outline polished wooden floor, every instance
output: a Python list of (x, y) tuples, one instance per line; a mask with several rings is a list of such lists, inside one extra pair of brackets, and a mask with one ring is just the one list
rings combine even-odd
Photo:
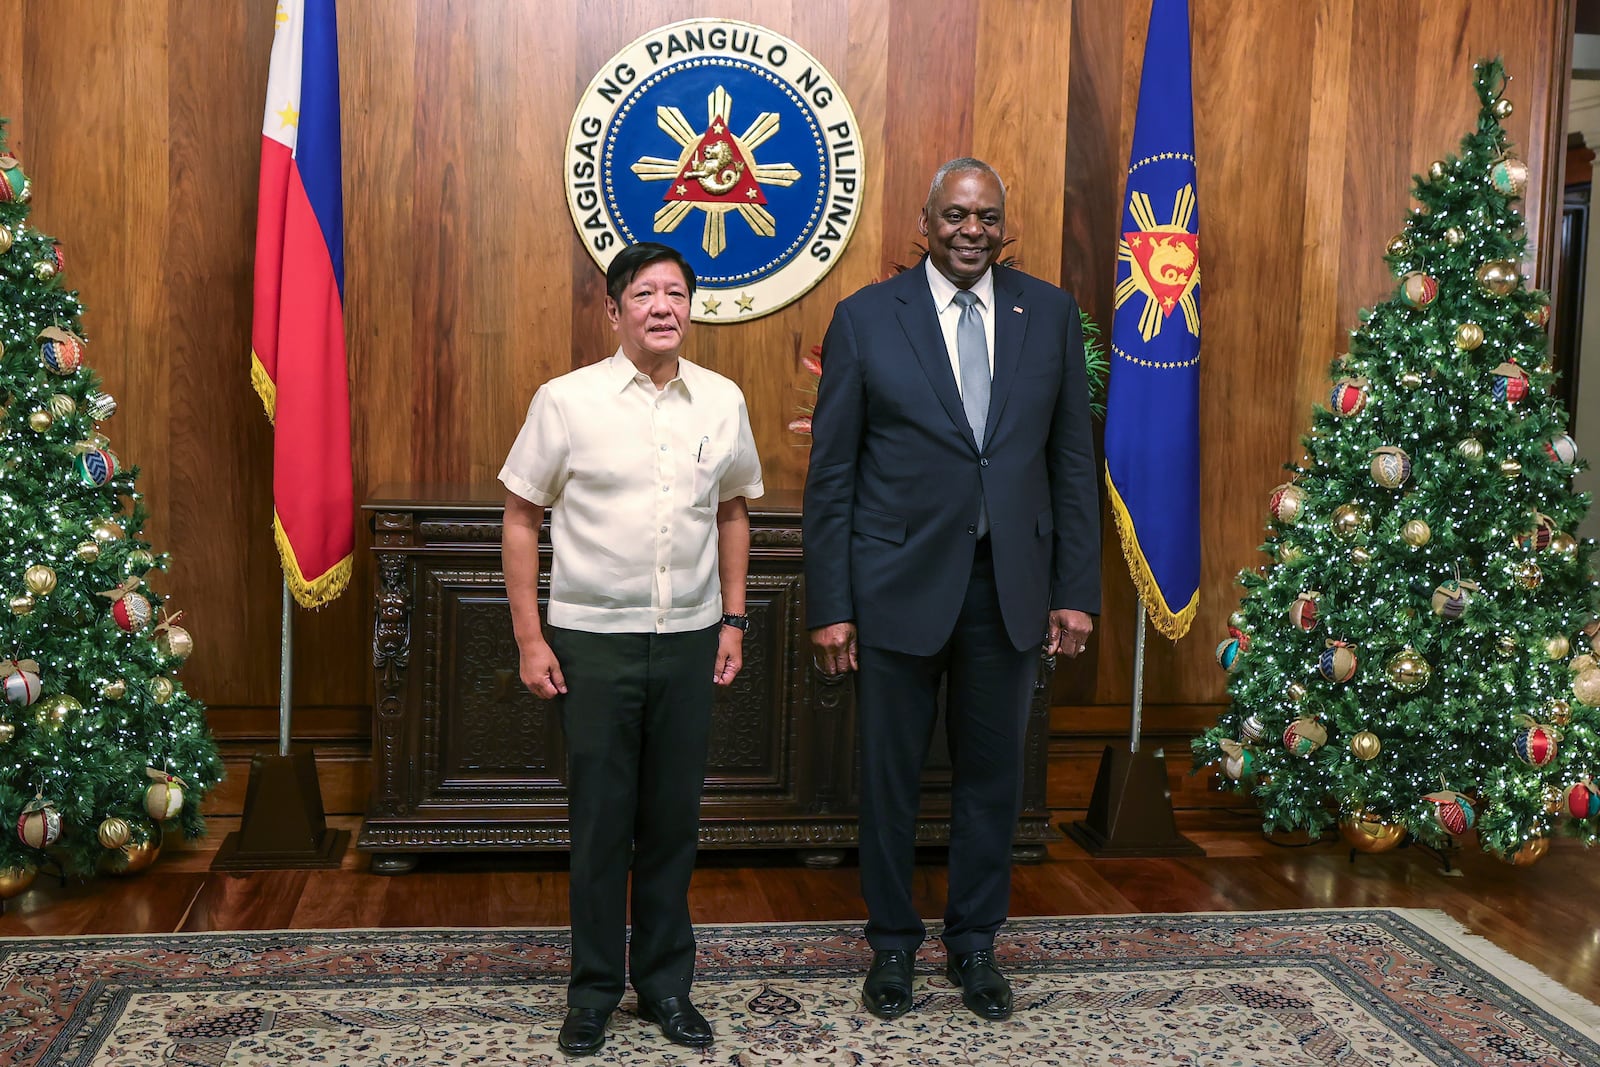
[[(1356, 859), (1335, 839), (1295, 848), (1263, 840), (1251, 815), (1208, 814), (1180, 820), (1180, 828), (1207, 853), (1197, 858), (1096, 860), (1063, 838), (1043, 863), (1014, 869), (1012, 915), (1098, 914), (1378, 906), (1439, 909), (1594, 1003), (1600, 999), (1600, 854), (1563, 841), (1532, 867), (1514, 868), (1469, 847), (1453, 857), (1447, 874), (1437, 855), (1416, 847)], [(215, 844), (237, 820), (214, 819), (211, 838), (195, 847), (168, 847), (156, 864), (141, 874), (63, 886), (41, 877), (29, 891), (5, 903), (0, 936), (313, 928), (492, 926), (560, 926), (567, 922), (567, 877), (560, 857), (516, 855), (435, 857), (401, 877), (371, 874), (365, 854), (351, 850), (338, 870), (217, 874), (208, 870)], [(853, 866), (814, 871), (797, 865), (790, 854), (703, 853), (690, 896), (696, 922), (855, 921), (863, 917)], [(941, 914), (945, 878), (934, 856), (918, 870), (917, 891), (925, 915)], [(354, 830), (356, 819), (337, 822)]]

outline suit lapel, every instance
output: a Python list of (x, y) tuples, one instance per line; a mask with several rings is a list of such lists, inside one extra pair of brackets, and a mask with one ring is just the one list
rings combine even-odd
[(902, 283), (895, 294), (898, 303), (897, 315), (919, 364), (948, 415), (967, 441), (972, 443), (972, 435), (957, 387), (925, 274), (925, 259), (916, 266), (897, 276)]
[(994, 267), (994, 305), (995, 342), (994, 365), (986, 436), (992, 439), (1016, 375), (1029, 315), (1020, 290), (1007, 269)]

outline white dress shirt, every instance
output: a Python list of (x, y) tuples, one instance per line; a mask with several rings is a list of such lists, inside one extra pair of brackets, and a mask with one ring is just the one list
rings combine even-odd
[(606, 360), (555, 378), (539, 389), (499, 477), (509, 491), (550, 509), (553, 561), (548, 607), (549, 625), (598, 633), (686, 632), (714, 625), (723, 613), (717, 563), (716, 505), (736, 497), (757, 498), (763, 494), (762, 476), (742, 392), (732, 380), (679, 358), (677, 376), (660, 389), (619, 350)]
[[(958, 392), (963, 388), (957, 345), (957, 329), (962, 310), (953, 300), (959, 288), (936, 269), (930, 257), (924, 265), (946, 347), (948, 357)], [(994, 283), (992, 268), (987, 270), (969, 289), (978, 299), (975, 306), (984, 324), (991, 381), (993, 377), (995, 344)]]

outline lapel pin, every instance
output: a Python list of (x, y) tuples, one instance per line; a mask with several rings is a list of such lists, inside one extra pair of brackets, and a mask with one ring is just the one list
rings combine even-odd
[(1012, 311), (1019, 314), (1023, 313), (1023, 309), (1021, 306), (1017, 306), (1013, 305)]

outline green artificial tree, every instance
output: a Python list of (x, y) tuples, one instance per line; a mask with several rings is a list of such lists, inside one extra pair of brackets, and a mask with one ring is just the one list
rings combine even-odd
[(100, 428), (117, 407), (87, 363), (77, 293), (63, 286), (62, 247), (27, 224), (33, 190), (17, 158), (7, 153), (0, 125), (0, 515), (0, 599), (0, 668), (5, 696), (0, 721), (0, 897), (22, 891), (42, 866), (80, 875), (142, 867), (155, 857), (164, 821), (193, 837), (204, 831), (197, 802), (221, 778), (221, 764), (201, 706), (174, 677), (192, 646), (191, 636), (162, 611), (163, 598), (145, 583), (167, 564), (140, 535), (146, 515), (136, 488), (137, 469), (122, 470)]
[(1511, 113), (1502, 64), (1494, 59), (1475, 65), (1480, 118), (1458, 152), (1414, 179), (1415, 207), (1385, 251), (1398, 285), (1390, 300), (1362, 313), (1346, 353), (1332, 362), (1329, 407), (1315, 409), (1303, 458), (1270, 497), (1265, 567), (1239, 575), (1244, 594), (1216, 656), (1230, 674), (1228, 711), (1194, 745), (1197, 767), (1219, 762), (1233, 788), (1253, 796), (1270, 831), (1305, 830), (1314, 838), (1337, 824), (1354, 847), (1379, 852), (1411, 836), (1438, 847), (1474, 827), (1481, 847), (1516, 864), (1534, 862), (1557, 832), (1597, 839), (1600, 701), (1600, 624), (1594, 623), (1589, 544), (1572, 536), (1590, 503), (1570, 483), (1580, 464), (1547, 357), (1548, 297), (1522, 284), (1526, 235), (1517, 209), (1529, 169), (1511, 154), (1501, 121)]

